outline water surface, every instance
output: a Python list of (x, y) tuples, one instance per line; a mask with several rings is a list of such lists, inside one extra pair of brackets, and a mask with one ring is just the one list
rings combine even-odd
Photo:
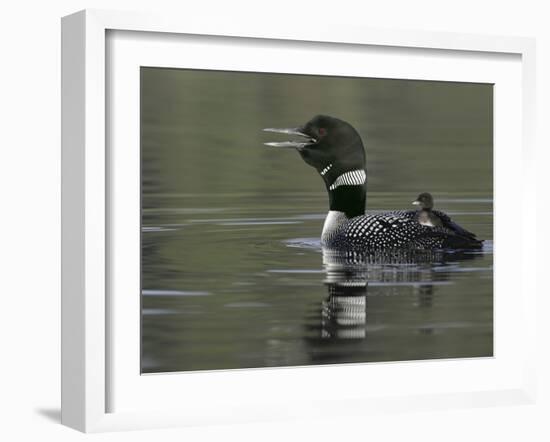
[[(492, 154), (492, 86), (433, 82), (228, 73), (142, 68), (142, 373), (195, 370), (491, 356), (493, 351)], [(352, 258), (323, 254), (318, 241), (328, 203), (321, 179), (293, 151), (276, 151), (261, 145), (274, 137), (260, 132), (263, 127), (294, 126), (304, 122), (318, 112), (349, 120), (361, 133), (367, 150), (368, 190), (367, 204), (369, 212), (407, 208), (419, 192), (432, 191), (438, 208), (447, 212), (454, 220), (487, 241), (482, 251), (414, 256), (393, 256), (361, 263)]]

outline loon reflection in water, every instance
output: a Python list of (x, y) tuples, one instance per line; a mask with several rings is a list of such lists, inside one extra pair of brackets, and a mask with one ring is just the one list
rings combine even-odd
[[(482, 256), (483, 252), (463, 251), (450, 252), (446, 251), (406, 250), (402, 251), (362, 253), (351, 251), (340, 251), (323, 248), (323, 263), (326, 277), (324, 281), (329, 295), (321, 304), (318, 322), (309, 324), (309, 330), (316, 333), (308, 338), (311, 361), (318, 364), (340, 362), (347, 362), (347, 354), (338, 352), (338, 342), (343, 339), (359, 342), (368, 338), (368, 329), (375, 330), (386, 323), (379, 316), (384, 304), (389, 302), (392, 286), (399, 290), (409, 286), (415, 307), (419, 309), (431, 309), (436, 298), (437, 286), (450, 284), (448, 272), (437, 271), (438, 268), (444, 268), (466, 260), (474, 260)], [(435, 332), (433, 325), (427, 323), (415, 331), (420, 334), (431, 334)], [(327, 344), (335, 346), (333, 352), (317, 351), (318, 348), (325, 348)], [(369, 303), (374, 303), (374, 313), (369, 315)], [(376, 292), (378, 286), (383, 286), (386, 290)], [(339, 354), (341, 361), (335, 361)]]
[(438, 225), (426, 225), (418, 221), (418, 211), (394, 211), (377, 214), (365, 215), (366, 197), (366, 167), (365, 152), (361, 138), (355, 129), (348, 123), (333, 117), (318, 115), (301, 127), (280, 129), (267, 128), (263, 131), (279, 133), (301, 137), (302, 141), (269, 142), (264, 144), (271, 147), (296, 149), (307, 164), (315, 168), (324, 181), (329, 197), (329, 211), (324, 224), (321, 239), (324, 246), (331, 249), (369, 251), (378, 250), (407, 249), (432, 250), (443, 249), (478, 249), (482, 247), (482, 242), (469, 232), (456, 224), (443, 212), (437, 212), (440, 220), (447, 220)]

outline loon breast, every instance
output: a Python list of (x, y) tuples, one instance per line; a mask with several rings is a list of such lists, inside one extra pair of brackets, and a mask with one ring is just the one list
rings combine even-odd
[(334, 236), (349, 220), (349, 219), (344, 212), (331, 210), (328, 213), (325, 219), (321, 236), (321, 241), (324, 243), (329, 243)]

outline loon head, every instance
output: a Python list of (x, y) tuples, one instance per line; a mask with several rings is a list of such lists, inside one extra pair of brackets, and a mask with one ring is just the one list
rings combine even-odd
[(428, 210), (432, 209), (434, 204), (432, 195), (429, 193), (425, 192), (420, 194), (419, 194), (416, 200), (411, 203), (414, 205), (418, 205), (423, 209), (428, 209)]
[(324, 115), (317, 115), (302, 126), (291, 128), (267, 128), (263, 131), (281, 133), (296, 136), (302, 139), (298, 141), (270, 142), (265, 144), (272, 147), (280, 147), (295, 148), (307, 164), (315, 168), (325, 182), (328, 189), (333, 185), (339, 177), (347, 172), (362, 171), (363, 182), (356, 184), (364, 184), (365, 152), (361, 138), (356, 130), (348, 123), (340, 119)]

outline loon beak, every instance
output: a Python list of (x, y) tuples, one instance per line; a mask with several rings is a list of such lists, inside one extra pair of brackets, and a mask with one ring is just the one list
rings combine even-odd
[(420, 205), (421, 203), (420, 201), (416, 200), (412, 202), (412, 205)]
[(308, 139), (305, 141), (294, 141), (272, 142), (267, 142), (263, 144), (271, 147), (294, 148), (299, 150), (307, 146), (316, 142), (317, 140), (302, 132), (302, 128), (264, 128), (263, 131), (266, 132), (281, 133), (300, 137)]

